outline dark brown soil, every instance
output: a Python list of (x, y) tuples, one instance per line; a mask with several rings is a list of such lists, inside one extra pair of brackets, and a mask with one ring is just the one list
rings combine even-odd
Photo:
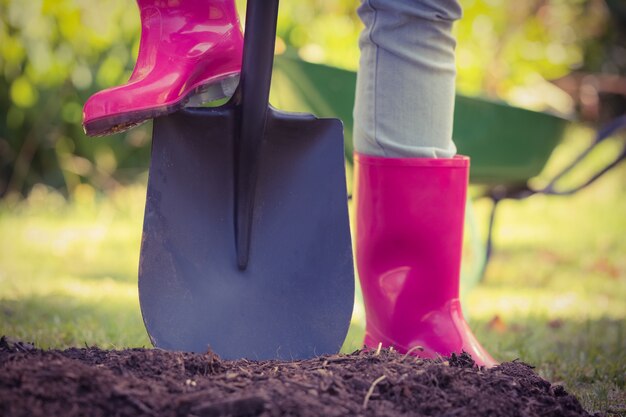
[(222, 361), (213, 353), (199, 354), (169, 352), (155, 349), (133, 349), (118, 351), (106, 351), (95, 348), (44, 351), (3, 337), (0, 341), (0, 416), (285, 416), (344, 416), (348, 415), (421, 416), (587, 416), (578, 401), (560, 386), (552, 385), (535, 374), (530, 366), (520, 362), (508, 362), (489, 370), (477, 368), (469, 356), (464, 354), (434, 361), (424, 360), (390, 351), (358, 351), (348, 355), (326, 356), (304, 361), (282, 362)]

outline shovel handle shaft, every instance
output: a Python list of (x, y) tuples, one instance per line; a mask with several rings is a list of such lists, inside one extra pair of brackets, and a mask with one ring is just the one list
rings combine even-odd
[(279, 0), (248, 0), (246, 16), (243, 59), (240, 86), (241, 95), (239, 109), (239, 132), (235, 151), (237, 155), (236, 172), (236, 230), (237, 262), (240, 269), (245, 270), (248, 264), (254, 201), (259, 165), (259, 158), (266, 125), (269, 105), (269, 94), (273, 64)]
[(258, 136), (264, 126), (268, 106), (272, 71), (273, 65), (279, 0), (248, 0), (245, 27), (243, 58), (241, 76), (241, 117), (246, 123), (242, 124), (242, 137), (244, 132), (252, 132), (254, 137)]

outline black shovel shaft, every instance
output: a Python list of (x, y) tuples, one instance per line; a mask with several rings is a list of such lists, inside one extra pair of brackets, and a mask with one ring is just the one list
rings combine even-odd
[(277, 17), (279, 0), (249, 0), (247, 4), (242, 69), (241, 73), (242, 113), (243, 119), (250, 123), (257, 123), (256, 127), (263, 127), (267, 110), (274, 56)]
[(235, 151), (237, 153), (235, 171), (237, 184), (236, 197), (236, 238), (238, 267), (244, 271), (247, 267), (249, 258), (254, 197), (257, 179), (259, 156), (265, 130), (269, 105), (269, 95), (273, 63), (279, 0), (248, 0), (246, 16), (243, 59), (240, 85), (241, 97), (238, 140)]

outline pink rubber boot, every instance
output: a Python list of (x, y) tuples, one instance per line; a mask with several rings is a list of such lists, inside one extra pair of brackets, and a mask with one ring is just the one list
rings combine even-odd
[(365, 346), (376, 348), (381, 341), (384, 347), (392, 346), (400, 352), (412, 350), (418, 356), (428, 358), (464, 351), (470, 354), (478, 365), (492, 366), (498, 363), (480, 346), (463, 317), (459, 297), (459, 282), (465, 206), (469, 167), (469, 158), (460, 156), (450, 159), (404, 158), (384, 158), (355, 154), (356, 259), (364, 300), (367, 320)]
[(151, 118), (171, 113), (181, 108), (192, 98), (195, 105), (225, 97), (233, 93), (237, 85), (242, 60), (243, 38), (234, 0), (137, 0), (141, 16), (142, 30), (138, 56), (134, 70), (128, 82), (124, 85), (100, 91), (89, 98), (83, 109), (83, 124), (86, 134), (93, 136), (105, 135), (125, 130), (142, 123)]

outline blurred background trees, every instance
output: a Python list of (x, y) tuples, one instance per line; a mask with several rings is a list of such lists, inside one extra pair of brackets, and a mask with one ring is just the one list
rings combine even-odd
[[(139, 15), (133, 0), (0, 0), (0, 196), (24, 196), (36, 183), (42, 183), (71, 195), (94, 188), (105, 192), (123, 184), (145, 179), (149, 156), (150, 131), (147, 125), (122, 134), (96, 139), (85, 137), (81, 129), (82, 104), (94, 92), (126, 81), (131, 73), (138, 47), (140, 31)], [(458, 88), (461, 93), (486, 96), (533, 109), (569, 113), (575, 110), (592, 121), (603, 116), (597, 109), (602, 98), (607, 100), (610, 115), (624, 112), (623, 76), (626, 71), (626, 9), (622, 0), (528, 0), (513, 2), (502, 0), (461, 0), (465, 15), (456, 27), (458, 42)], [(357, 0), (300, 0), (282, 2), (278, 31), (278, 49), (297, 54), (305, 60), (356, 70), (358, 63), (357, 42), (361, 24), (356, 14)], [(243, 13), (244, 2), (238, 1)]]

